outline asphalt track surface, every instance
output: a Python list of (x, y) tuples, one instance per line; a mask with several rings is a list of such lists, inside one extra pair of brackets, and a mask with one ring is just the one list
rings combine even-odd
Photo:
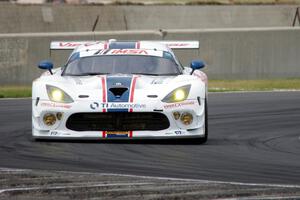
[(184, 178), (219, 181), (254, 183), (293, 184), (300, 184), (300, 92), (260, 92), (256, 93), (219, 93), (209, 94), (208, 106), (209, 120), (209, 141), (203, 145), (192, 144), (179, 141), (111, 141), (82, 142), (68, 141), (59, 142), (55, 141), (35, 142), (31, 139), (31, 99), (7, 100), (0, 100), (0, 167), (34, 169), (95, 172), (114, 173), (165, 177)]

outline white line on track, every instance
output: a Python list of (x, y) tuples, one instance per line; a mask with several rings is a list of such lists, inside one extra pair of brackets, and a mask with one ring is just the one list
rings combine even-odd
[[(56, 171), (61, 173), (78, 174), (88, 174), (92, 175), (109, 176), (116, 176), (127, 177), (136, 178), (147, 179), (166, 180), (177, 181), (192, 182), (216, 184), (228, 184), (232, 185), (251, 186), (271, 187), (288, 188), (300, 188), (300, 185), (284, 184), (278, 184), (258, 183), (250, 183), (221, 181), (216, 181), (206, 180), (196, 179), (180, 178), (164, 177), (150, 176), (134, 175), (128, 174), (110, 173), (106, 173), (80, 172), (60, 171)], [(19, 169), (11, 169), (11, 171), (16, 171)], [(33, 170), (26, 170), (28, 171), (35, 171)], [(0, 170), (1, 172), (1, 167)]]
[(17, 188), (19, 187), (13, 188), (1, 189), (0, 192), (0, 194), (7, 192), (23, 191), (27, 191), (44, 190), (49, 190), (66, 189), (83, 188), (101, 187), (114, 186), (127, 186), (144, 185), (152, 185), (156, 183), (148, 183), (142, 182), (144, 183), (121, 183), (103, 184), (104, 183), (98, 184), (84, 185), (78, 186), (80, 185), (61, 186), (42, 187), (29, 187)]
[(293, 199), (300, 199), (300, 196), (289, 196), (285, 195), (285, 196), (258, 196), (259, 197), (255, 196), (247, 197), (231, 198), (217, 199), (220, 200), (263, 200), (261, 199), (266, 200), (275, 200), (290, 199), (288, 200)]
[(103, 173), (83, 172), (75, 172), (63, 171), (59, 171), (57, 172), (66, 173), (85, 174), (92, 174), (106, 176), (118, 176), (135, 178), (148, 179), (166, 180), (177, 181), (182, 181), (187, 182), (185, 181), (202, 183), (221, 184), (239, 185), (244, 186), (253, 186), (270, 187), (289, 188), (300, 188), (300, 185), (284, 184), (277, 184), (257, 183), (247, 183), (237, 182), (217, 181), (206, 180), (196, 179), (178, 178), (166, 177), (148, 176), (134, 175), (128, 174), (108, 173)]
[(206, 180), (194, 179), (175, 178), (163, 177), (147, 176), (131, 175), (123, 174), (105, 173), (99, 173), (99, 175), (114, 176), (119, 176), (137, 178), (150, 179), (165, 180), (182, 181), (186, 181), (213, 184), (228, 184), (232, 185), (251, 186), (255, 186), (270, 187), (289, 188), (300, 188), (300, 185), (281, 184), (275, 184), (257, 183), (249, 183), (235, 182), (217, 181)]
[(21, 169), (7, 168), (0, 168), (0, 172), (19, 172), (30, 171), (32, 170), (25, 169)]

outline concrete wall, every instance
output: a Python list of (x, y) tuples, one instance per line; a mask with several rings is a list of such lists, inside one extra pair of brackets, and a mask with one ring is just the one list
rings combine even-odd
[[(202, 59), (206, 61), (208, 65), (205, 70), (211, 79), (250, 79), (273, 78), (285, 78), (300, 77), (300, 28), (266, 28), (262, 29), (217, 29), (195, 30), (170, 30), (163, 33), (156, 31), (130, 31), (104, 32), (60, 33), (18, 34), (0, 34), (0, 85), (13, 85), (30, 84), (33, 79), (39, 76), (42, 71), (35, 67), (40, 60), (50, 58), (49, 51), (49, 45), (51, 40), (91, 40), (95, 39), (102, 40), (112, 38), (127, 40), (196, 40), (200, 41), (200, 50), (189, 50), (185, 51), (181, 50), (175, 52), (181, 60), (183, 64), (188, 65), (191, 59)], [(65, 61), (69, 52), (61, 51), (57, 51), (51, 53), (51, 58), (54, 62), (56, 66), (61, 66)]]
[[(172, 31), (163, 39), (186, 39), (184, 38), (199, 40), (200, 44), (199, 57), (207, 62), (208, 66), (206, 70), (211, 79), (253, 79), (276, 78), (287, 78), (300, 77), (300, 29), (298, 28), (293, 29), (287, 28), (278, 29), (270, 28), (263, 29), (242, 29), (220, 30), (178, 31)], [(185, 54), (180, 55), (178, 54), (186, 64), (189, 55)]]
[(70, 32), (91, 31), (98, 14), (100, 16), (96, 31), (131, 30), (147, 30), (170, 29), (191, 29), (214, 28), (251, 27), (274, 27), (291, 26), (296, 10), (297, 5), (276, 5), (244, 6), (240, 5), (232, 6), (191, 6), (169, 5), (161, 6), (157, 5), (145, 6), (118, 6), (108, 5), (106, 6), (96, 5), (25, 5), (3, 4), (0, 4), (0, 33), (54, 32)]

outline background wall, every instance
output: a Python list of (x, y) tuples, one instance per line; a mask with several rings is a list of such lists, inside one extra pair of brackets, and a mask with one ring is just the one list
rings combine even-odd
[(51, 58), (54, 62), (56, 66), (60, 66), (65, 62), (69, 52), (65, 51), (53, 51), (50, 57), (49, 45), (52, 40), (91, 40), (95, 39), (102, 40), (113, 38), (117, 39), (132, 40), (196, 40), (200, 41), (200, 50), (180, 50), (175, 52), (178, 56), (184, 65), (188, 65), (191, 59), (202, 59), (206, 61), (208, 65), (205, 70), (211, 79), (249, 79), (272, 78), (285, 78), (300, 77), (299, 62), (300, 64), (300, 28), (253, 28), (251, 29), (215, 29), (193, 30), (171, 30), (163, 32), (157, 31), (125, 31), (103, 32), (53, 33), (5, 34), (0, 34), (0, 85), (13, 85), (30, 84), (33, 79), (39, 76), (42, 71), (35, 67), (40, 60)]
[(249, 5), (245, 6), (241, 5), (229, 6), (195, 6), (197, 5), (189, 6), (171, 5), (127, 6), (107, 5), (105, 6), (97, 5), (27, 5), (3, 4), (0, 5), (0, 33), (52, 32), (70, 32), (91, 31), (94, 23), (99, 14), (99, 22), (95, 31), (132, 30), (147, 30), (170, 29), (190, 29), (244, 27), (272, 27), (291, 26), (296, 11), (297, 5)]

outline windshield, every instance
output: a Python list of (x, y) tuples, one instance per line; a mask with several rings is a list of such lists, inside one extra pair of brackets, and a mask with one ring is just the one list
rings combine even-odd
[(108, 74), (115, 74), (119, 73), (124, 74), (132, 74), (159, 75), (176, 75), (180, 74), (179, 66), (172, 59), (154, 56), (130, 55), (102, 55), (100, 56), (95, 56), (83, 57), (75, 60), (69, 63), (66, 67), (64, 71), (63, 75), (68, 75), (81, 76), (85, 75)]

